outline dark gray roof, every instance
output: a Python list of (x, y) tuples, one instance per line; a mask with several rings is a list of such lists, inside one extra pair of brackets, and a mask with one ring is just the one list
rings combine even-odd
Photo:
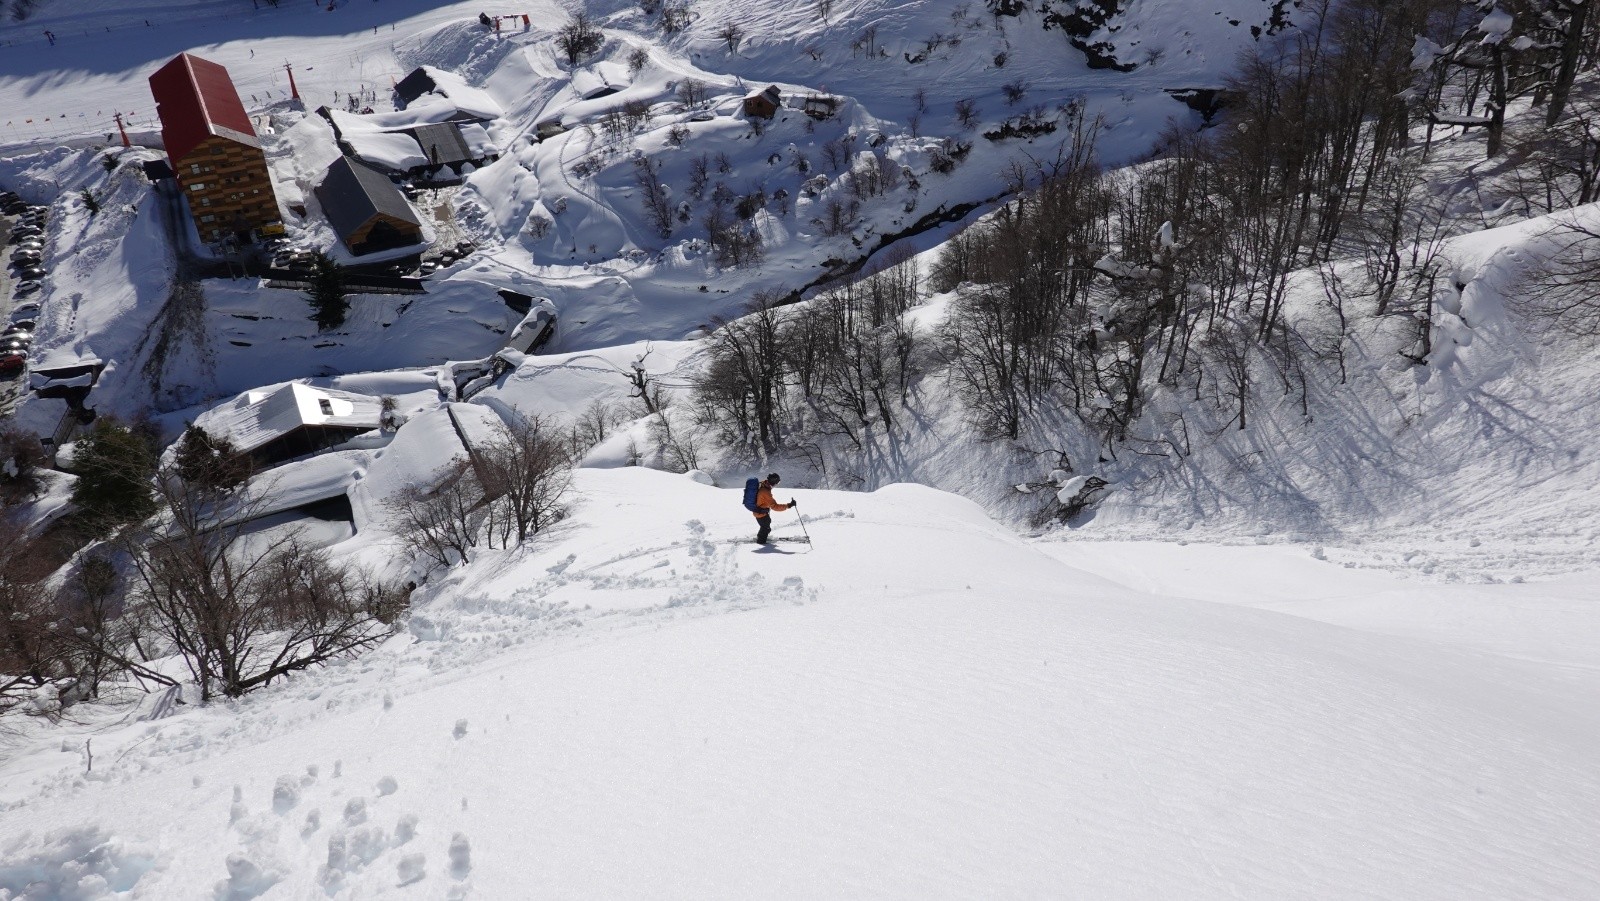
[(395, 86), (395, 90), (404, 103), (409, 103), (418, 97), (435, 89), (436, 85), (433, 79), (421, 66), (410, 73)]
[(353, 233), (374, 216), (381, 213), (419, 227), (421, 223), (409, 203), (396, 185), (380, 172), (360, 162), (342, 156), (329, 167), (323, 181), (313, 190), (329, 221), (342, 239)]
[(417, 126), (409, 131), (417, 141), (430, 164), (435, 165), (458, 163), (471, 160), (473, 156), (457, 125), (450, 123)]

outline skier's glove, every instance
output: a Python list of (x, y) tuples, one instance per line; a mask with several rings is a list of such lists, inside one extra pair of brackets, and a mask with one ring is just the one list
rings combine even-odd
[(798, 504), (797, 500), (791, 499), (788, 505), (792, 508), (797, 508)]

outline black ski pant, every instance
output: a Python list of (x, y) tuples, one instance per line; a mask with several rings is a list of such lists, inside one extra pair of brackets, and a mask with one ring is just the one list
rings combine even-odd
[(767, 543), (772, 524), (770, 514), (757, 515), (758, 529), (758, 533), (755, 540), (759, 543)]

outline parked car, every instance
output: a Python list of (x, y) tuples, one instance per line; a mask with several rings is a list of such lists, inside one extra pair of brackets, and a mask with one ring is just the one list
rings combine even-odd
[(20, 278), (25, 279), (43, 279), (48, 275), (47, 271), (41, 267), (34, 265), (19, 269), (17, 273)]
[(37, 292), (42, 289), (42, 282), (35, 280), (27, 280), (19, 283), (12, 292), (15, 297), (24, 297)]
[(21, 243), (28, 240), (42, 240), (42, 230), (32, 227), (20, 227), (12, 230), (8, 239), (8, 243), (13, 245)]
[(8, 337), (14, 335), (20, 335), (27, 336), (31, 342), (31, 330), (17, 325), (9, 325), (4, 330), (0, 330), (0, 337)]
[(25, 302), (14, 307), (11, 313), (11, 319), (14, 324), (21, 319), (26, 319), (30, 320), (35, 319), (37, 315), (41, 310), (40, 304), (33, 302)]
[(42, 260), (42, 252), (38, 250), (27, 249), (19, 250), (13, 252), (10, 258), (11, 262), (20, 266), (27, 266), (38, 265)]
[(0, 353), (0, 375), (14, 375), (21, 372), (25, 367), (28, 356), (27, 351), (14, 351), (10, 352)]
[(0, 353), (7, 353), (17, 351), (26, 351), (31, 345), (31, 338), (25, 338), (21, 337), (22, 333), (12, 336), (0, 336)]
[(28, 318), (21, 318), (19, 319), (12, 319), (11, 326), (30, 332), (34, 331), (36, 324), (35, 320)]

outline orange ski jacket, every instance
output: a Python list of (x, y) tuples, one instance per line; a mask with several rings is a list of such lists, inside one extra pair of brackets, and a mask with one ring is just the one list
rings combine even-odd
[(790, 505), (779, 503), (773, 497), (770, 483), (764, 479), (759, 485), (756, 503), (757, 509), (753, 514), (758, 518), (765, 517), (771, 510), (782, 511), (789, 509)]

